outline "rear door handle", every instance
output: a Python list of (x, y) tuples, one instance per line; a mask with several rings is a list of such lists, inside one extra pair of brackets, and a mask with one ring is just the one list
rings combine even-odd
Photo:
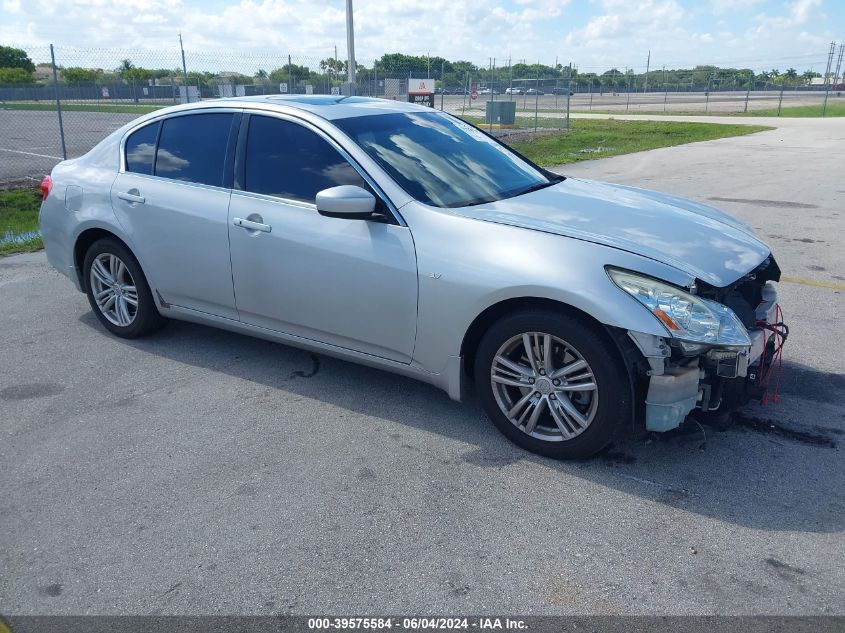
[(135, 193), (127, 192), (118, 192), (117, 197), (128, 202), (141, 204), (145, 203), (145, 197), (142, 196)]
[(233, 218), (233, 223), (235, 226), (254, 231), (259, 231), (267, 233), (270, 233), (272, 228), (270, 225), (246, 219), (237, 218)]

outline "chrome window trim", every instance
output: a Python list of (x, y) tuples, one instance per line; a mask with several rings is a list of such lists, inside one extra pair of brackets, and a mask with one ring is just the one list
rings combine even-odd
[[(370, 185), (376, 193), (384, 202), (399, 226), (407, 227), (406, 223), (399, 212), (397, 207), (383, 189), (349, 153), (340, 143), (324, 130), (310, 121), (287, 112), (245, 107), (242, 112), (251, 116), (264, 116), (281, 119), (301, 126), (315, 133), (322, 138), (332, 147), (337, 150), (344, 159), (352, 166), (362, 179)], [(264, 199), (274, 200), (316, 210), (316, 205), (308, 202), (237, 189), (232, 189), (233, 193), (249, 194)]]
[(251, 198), (268, 201), (269, 202), (276, 202), (309, 210), (316, 211), (317, 209), (316, 204), (307, 202), (305, 201), (266, 194), (237, 189), (232, 189), (232, 194), (241, 197)]
[(230, 193), (233, 191), (231, 188), (194, 182), (192, 181), (176, 179), (129, 171), (125, 173), (135, 177), (157, 181), (164, 181), (180, 185), (193, 187)]

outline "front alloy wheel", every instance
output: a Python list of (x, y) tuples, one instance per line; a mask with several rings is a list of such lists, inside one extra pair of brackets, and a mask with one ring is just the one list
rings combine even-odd
[(502, 433), (519, 446), (545, 456), (561, 459), (588, 457), (602, 450), (613, 438), (617, 427), (631, 418), (631, 389), (626, 367), (617, 348), (603, 329), (578, 316), (563, 311), (529, 310), (505, 316), (490, 327), (478, 346), (474, 362), (476, 390), (487, 414)]
[(572, 439), (586, 430), (594, 419), (599, 397), (594, 375), (589, 365), (578, 351), (562, 339), (545, 332), (529, 332), (514, 336), (503, 344), (496, 353), (490, 376), (491, 385), (500, 410), (514, 426), (530, 436), (545, 441), (563, 441)]

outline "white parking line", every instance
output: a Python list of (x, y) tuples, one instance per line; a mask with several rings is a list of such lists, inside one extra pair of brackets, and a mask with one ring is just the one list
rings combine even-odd
[(37, 153), (14, 150), (4, 148), (0, 148), (0, 151), (3, 151), (13, 153), (39, 157), (48, 158), (58, 160), (64, 160), (60, 157), (50, 155), (46, 155)]

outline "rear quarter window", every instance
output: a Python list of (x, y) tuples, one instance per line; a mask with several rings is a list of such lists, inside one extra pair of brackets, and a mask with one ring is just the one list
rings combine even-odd
[(130, 172), (152, 175), (157, 139), (161, 122), (156, 122), (145, 126), (134, 132), (129, 136), (125, 144), (126, 170)]

